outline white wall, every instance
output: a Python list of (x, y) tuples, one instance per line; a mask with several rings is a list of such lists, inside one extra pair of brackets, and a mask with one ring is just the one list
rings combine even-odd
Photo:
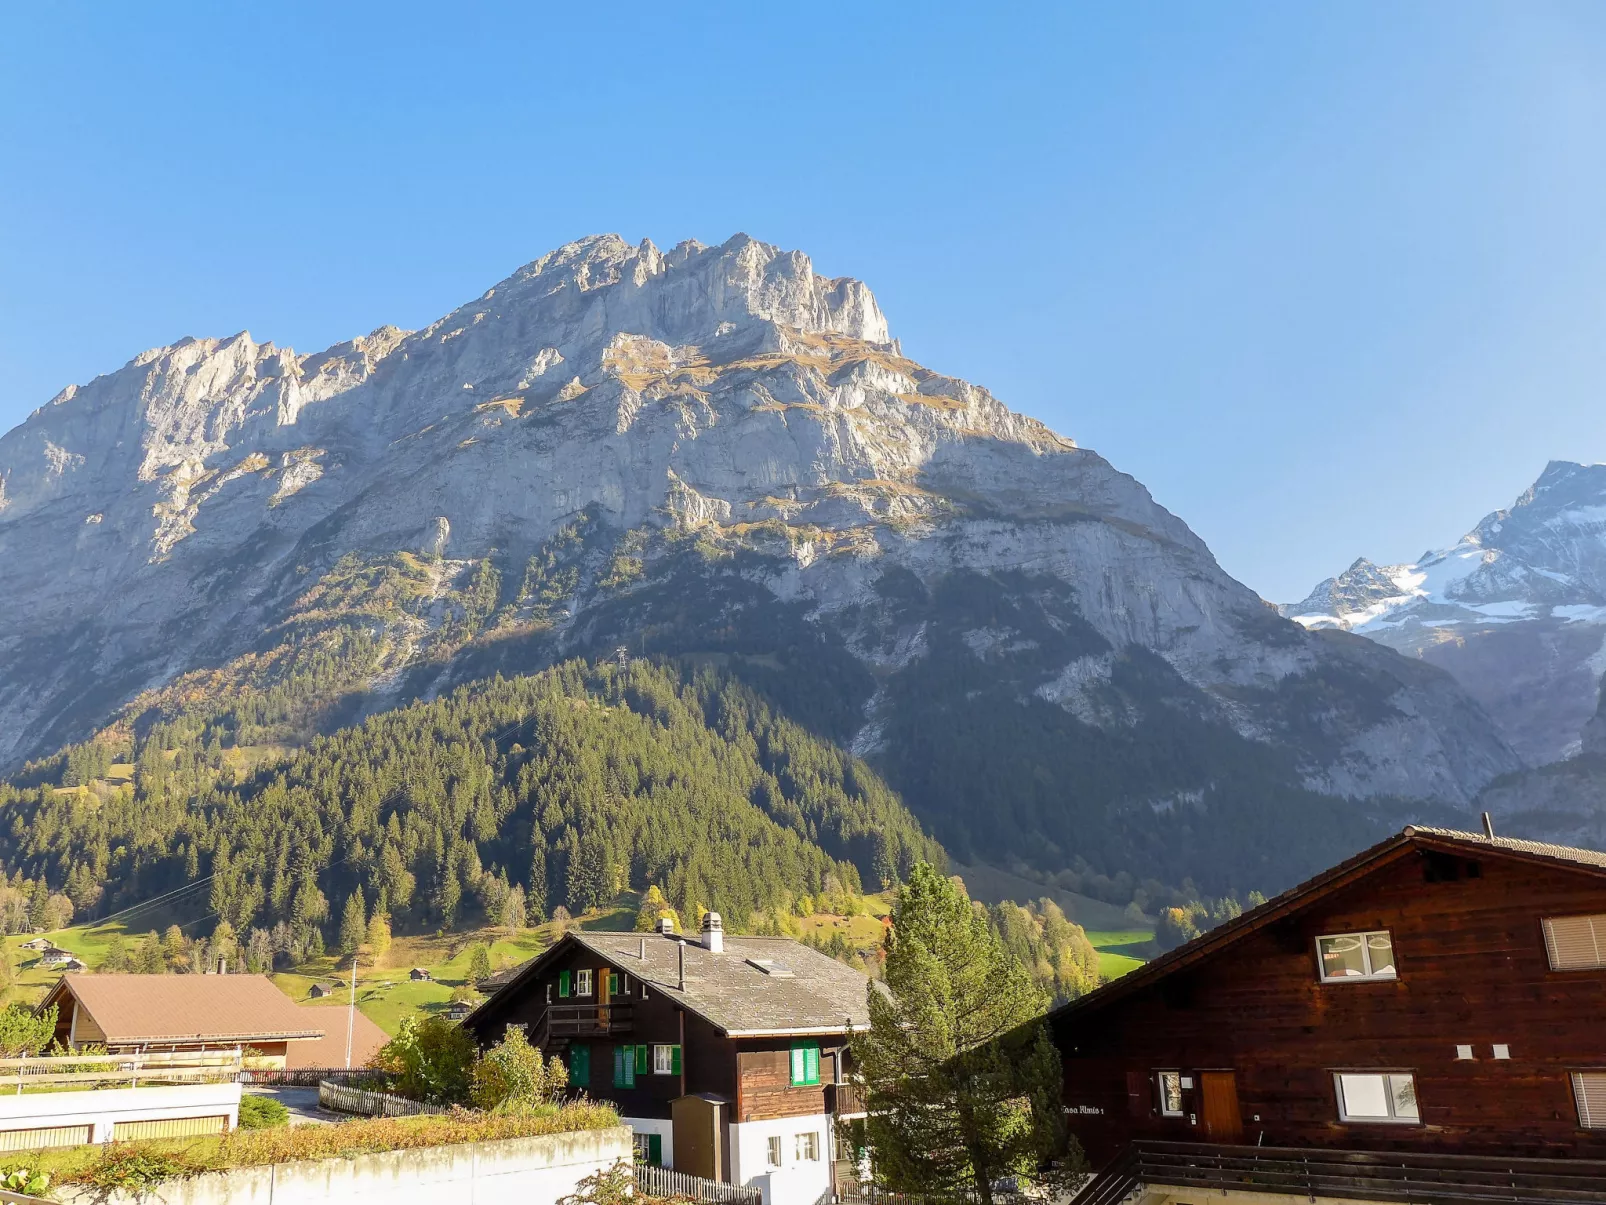
[(237, 1125), (241, 1088), (237, 1083), (174, 1085), (0, 1095), (0, 1131), (91, 1126), (93, 1142), (110, 1142), (114, 1123), (124, 1121), (152, 1121), (227, 1115), (230, 1130)]
[(382, 1202), (386, 1205), (438, 1205), (445, 1201), (468, 1205), (549, 1205), (575, 1192), (579, 1179), (631, 1158), (630, 1129), (620, 1126), (607, 1129), (463, 1145), (396, 1151), (339, 1159), (319, 1160), (218, 1172), (160, 1184), (139, 1194), (62, 1187), (53, 1190), (56, 1199), (66, 1205), (321, 1205), (328, 1203)]
[(658, 1134), (661, 1138), (662, 1165), (667, 1168), (674, 1168), (673, 1149), (673, 1124), (671, 1119), (651, 1119), (628, 1117), (621, 1117), (622, 1123), (628, 1126), (637, 1134)]
[[(738, 1184), (751, 1184), (762, 1189), (764, 1205), (813, 1205), (830, 1186), (832, 1138), (832, 1119), (827, 1113), (813, 1115), (753, 1121), (731, 1125), (731, 1180)], [(796, 1156), (796, 1135), (808, 1132), (817, 1134), (818, 1160), (800, 1162)], [(779, 1135), (782, 1140), (782, 1165), (772, 1170), (767, 1164), (767, 1139)]]

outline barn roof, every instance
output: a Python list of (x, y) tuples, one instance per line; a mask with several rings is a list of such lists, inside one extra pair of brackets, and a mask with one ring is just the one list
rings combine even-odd
[(70, 994), (104, 1033), (108, 1045), (179, 1042), (242, 1043), (322, 1038), (324, 1029), (265, 977), (256, 975), (70, 974), (61, 977), (39, 1006), (40, 1011)]

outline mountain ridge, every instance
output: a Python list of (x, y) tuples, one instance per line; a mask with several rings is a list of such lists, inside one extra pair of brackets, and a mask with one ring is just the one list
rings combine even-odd
[(814, 275), (808, 258), (740, 235), (714, 248), (687, 241), (667, 251), (600, 235), (549, 252), (419, 332), (390, 327), (305, 357), (241, 335), (159, 348), (52, 401), (0, 440), (0, 557), (23, 583), (0, 641), (0, 764), (36, 757), (112, 723), (134, 735), (195, 705), (228, 715), (225, 734), (293, 740), (499, 672), (525, 672), (623, 647), (661, 657), (715, 659), (836, 742), (868, 756), (961, 860), (1029, 855), (1115, 874), (1151, 857), (1180, 880), (1192, 855), (1245, 824), (1260, 830), (1241, 853), (1223, 844), (1217, 886), (1276, 880), (1419, 809), (1465, 807), (1485, 782), (1520, 765), (1484, 715), (1444, 676), (1342, 633), (1305, 633), (1223, 572), (1204, 543), (1132, 478), (980, 388), (904, 358), (868, 286)]

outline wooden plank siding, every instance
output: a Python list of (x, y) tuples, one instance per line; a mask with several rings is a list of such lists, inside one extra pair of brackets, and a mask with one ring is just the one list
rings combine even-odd
[[(1580, 1128), (1569, 1072), (1606, 1066), (1606, 970), (1551, 971), (1541, 924), (1543, 917), (1606, 913), (1606, 877), (1597, 871), (1482, 851), (1459, 859), (1446, 879), (1447, 854), (1408, 847), (1357, 880), (1308, 901), (1300, 910), (1137, 989), (1055, 1015), (1050, 1022), (1065, 1062), (1064, 1098), (1071, 1126), (1096, 1162), (1132, 1138), (1206, 1142), (1199, 1071), (1234, 1071), (1244, 1142), (1252, 1144), (1606, 1158), (1606, 1131)], [(1405, 1071), (1414, 1075), (1421, 1123), (1340, 1122), (1333, 1076), (1339, 1070)], [(1316, 951), (1318, 935), (1387, 930), (1392, 936), (1398, 979), (1321, 983)], [(1194, 1078), (1179, 1119), (1160, 1115), (1154, 1072), (1175, 1069)], [(1509, 1045), (1509, 1060), (1494, 1058), (1495, 1044)], [(1471, 1045), (1474, 1059), (1458, 1059), (1457, 1045)]]
[[(741, 1050), (738, 1055), (740, 1080), (738, 1122), (764, 1119), (813, 1115), (826, 1112), (825, 1087), (821, 1085), (793, 1086), (791, 1082), (791, 1051), (789, 1043), (785, 1049), (767, 1048)], [(825, 1057), (822, 1051), (822, 1080), (828, 1080), (824, 1065)]]

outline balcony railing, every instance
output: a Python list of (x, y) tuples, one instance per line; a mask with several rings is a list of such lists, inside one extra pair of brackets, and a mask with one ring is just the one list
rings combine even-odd
[(1436, 1205), (1452, 1202), (1513, 1202), (1537, 1205), (1606, 1202), (1606, 1161), (1453, 1155), (1418, 1152), (1353, 1151), (1325, 1148), (1258, 1147), (1138, 1141), (1081, 1189), (1074, 1205), (1102, 1205), (1114, 1190), (1125, 1196), (1132, 1184), (1234, 1191)]
[(550, 1037), (560, 1038), (583, 1037), (630, 1033), (633, 1028), (632, 1009), (627, 1005), (596, 1005), (592, 1004), (560, 1005), (547, 1006), (540, 1030)]

